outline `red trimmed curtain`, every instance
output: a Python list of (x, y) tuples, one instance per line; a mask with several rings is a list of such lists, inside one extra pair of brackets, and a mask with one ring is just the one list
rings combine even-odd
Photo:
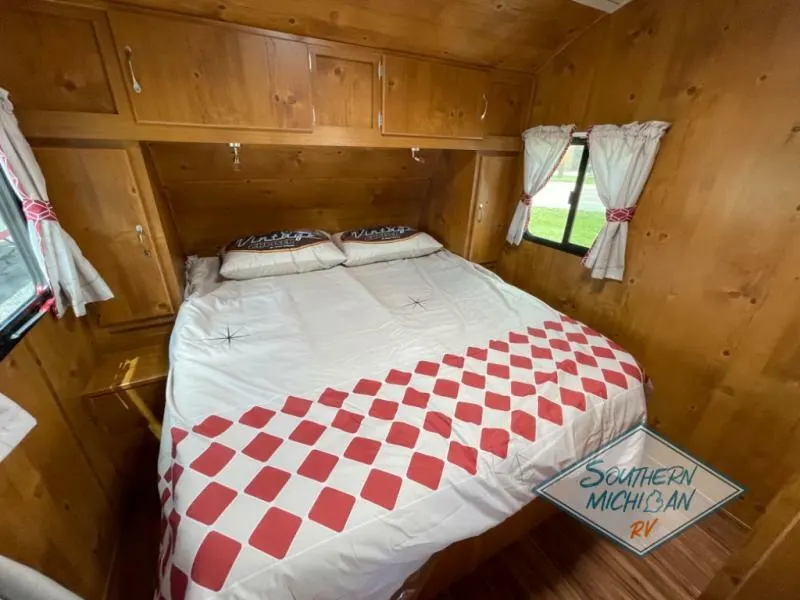
[(562, 126), (539, 126), (526, 130), (522, 135), (524, 146), (523, 194), (518, 204), (507, 235), (507, 242), (514, 245), (519, 245), (527, 229), (530, 218), (531, 202), (534, 195), (546, 185), (570, 145), (572, 134), (575, 128), (573, 124)]
[(661, 138), (670, 125), (666, 122), (650, 121), (619, 126), (613, 125), (601, 125), (592, 127), (588, 136), (589, 153), (598, 194), (606, 209), (606, 222), (589, 251), (583, 259), (582, 264), (590, 269), (592, 278), (623, 280), (628, 230), (628, 224), (634, 216), (637, 203), (651, 170), (658, 152)]
[(85, 315), (87, 303), (111, 299), (113, 295), (105, 282), (81, 252), (74, 240), (61, 228), (48, 198), (44, 177), (29, 145), (19, 128), (8, 92), (0, 87), (0, 167), (18, 198), (28, 225), (29, 236), (40, 265), (52, 290), (55, 312), (60, 318), (70, 307), (78, 317)]

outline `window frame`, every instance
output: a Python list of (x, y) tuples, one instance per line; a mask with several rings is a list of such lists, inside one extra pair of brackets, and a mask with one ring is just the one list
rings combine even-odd
[(0, 215), (3, 219), (33, 282), (34, 294), (3, 322), (0, 322), (0, 360), (4, 359), (46, 312), (42, 310), (52, 297), (52, 293), (32, 247), (28, 231), (27, 222), (15, 192), (4, 174), (0, 169)]
[(582, 257), (588, 253), (589, 248), (568, 242), (571, 234), (580, 199), (585, 177), (589, 162), (588, 138), (584, 136), (572, 136), (569, 146), (582, 146), (582, 154), (575, 186), (570, 193), (569, 204), (570, 205), (561, 242), (554, 241), (536, 236), (530, 233), (527, 223), (523, 235), (523, 239), (541, 245), (559, 250)]

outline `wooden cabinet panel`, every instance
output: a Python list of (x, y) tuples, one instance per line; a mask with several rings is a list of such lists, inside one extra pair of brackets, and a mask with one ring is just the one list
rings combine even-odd
[[(0, 554), (35, 568), (87, 599), (103, 598), (104, 585), (111, 566), (117, 531), (117, 518), (87, 459), (84, 441), (65, 418), (65, 412), (72, 412), (69, 403), (77, 404), (77, 398), (66, 395), (51, 378), (51, 365), (46, 356), (35, 356), (26, 337), (0, 364), (0, 392), (15, 400), (36, 419), (36, 426), (21, 443), (0, 465)], [(70, 337), (47, 339), (64, 353), (71, 353)], [(53, 330), (58, 331), (64, 324), (60, 320)], [(8, 589), (5, 578), (0, 585), (4, 590)]]
[(431, 234), (443, 244), (445, 248), (461, 256), (468, 257), (472, 205), (477, 174), (477, 156), (476, 152), (458, 151), (445, 153), (432, 180), (428, 198), (428, 204), (423, 221), (424, 230)]
[(382, 132), (387, 135), (413, 135), (437, 137), (480, 138), (484, 136), (484, 120), (487, 114), (488, 94), (486, 71), (415, 58), (386, 55), (384, 59), (385, 70), (383, 92), (383, 123)]
[(176, 124), (309, 131), (313, 128), (308, 50), (306, 44), (243, 31), (229, 26), (204, 24), (178, 19), (112, 10), (109, 15), (121, 63), (126, 70), (130, 96), (136, 119), (142, 123)]
[(533, 77), (525, 74), (501, 71), (493, 71), (490, 76), (488, 109), (486, 120), (486, 135), (503, 136), (519, 136), (528, 120), (528, 113), (533, 90)]
[(11, 93), (11, 99), (17, 110), (59, 111), (116, 114), (117, 108), (103, 61), (97, 27), (104, 14), (99, 11), (63, 7), (38, 9), (38, 2), (30, 6), (19, 3), (13, 7), (3, 4), (0, 22), (0, 39), (7, 51), (0, 52), (0, 83)]
[(229, 148), (221, 144), (156, 144), (148, 146), (162, 188), (167, 196), (184, 249), (190, 254), (212, 255), (233, 239), (256, 232), (283, 228), (314, 227), (333, 232), (383, 223), (402, 223), (416, 226), (419, 222), (430, 181), (443, 155), (441, 151), (425, 150), (425, 163), (414, 162), (408, 149), (342, 148), (247, 145), (242, 148), (240, 170), (232, 170)]
[(142, 192), (135, 176), (128, 149), (122, 148), (69, 148), (41, 147), (33, 149), (46, 179), (50, 198), (65, 230), (72, 235), (84, 254), (94, 265), (115, 294), (114, 299), (91, 306), (98, 315), (99, 326), (108, 326), (169, 315), (174, 311), (165, 276), (159, 261), (156, 243), (162, 236), (157, 222), (155, 237), (143, 203)]
[(517, 156), (483, 156), (479, 157), (478, 175), (474, 198), (473, 219), (469, 259), (478, 263), (492, 262), (499, 259), (505, 238), (505, 231), (508, 226), (512, 196), (519, 173)]
[(193, 254), (212, 255), (236, 238), (257, 232), (304, 227), (317, 228), (332, 232), (355, 228), (373, 226), (377, 223), (403, 223), (414, 227), (418, 225), (429, 184), (428, 179), (408, 179), (386, 180), (361, 178), (347, 179), (296, 179), (259, 180), (248, 182), (218, 181), (176, 186), (170, 193), (171, 204), (186, 251)]
[(407, 149), (392, 149), (247, 145), (242, 148), (240, 169), (232, 169), (230, 148), (223, 144), (152, 143), (147, 146), (161, 183), (170, 191), (175, 191), (181, 184), (193, 183), (200, 187), (209, 182), (236, 181), (246, 184), (260, 180), (298, 180), (306, 183), (310, 180), (347, 180), (370, 179), (387, 181), (402, 179), (430, 179), (437, 170), (444, 152), (440, 150), (426, 150), (422, 152), (425, 163), (416, 163)]
[(317, 47), (312, 49), (314, 66), (312, 74), (317, 125), (328, 126), (363, 128), (375, 128), (377, 124), (377, 113), (379, 102), (379, 88), (377, 74), (380, 55), (372, 52), (352, 49)]
[[(130, 389), (84, 398), (87, 410), (101, 434), (102, 442), (107, 458), (115, 464), (117, 476), (116, 490), (124, 499), (144, 479), (150, 479), (152, 465), (142, 458), (143, 453), (157, 445), (156, 439), (148, 428), (148, 422), (137, 408), (135, 402), (142, 402), (147, 409), (161, 418), (164, 410), (165, 396), (165, 379), (156, 382), (135, 386)], [(135, 394), (136, 400), (131, 399)]]

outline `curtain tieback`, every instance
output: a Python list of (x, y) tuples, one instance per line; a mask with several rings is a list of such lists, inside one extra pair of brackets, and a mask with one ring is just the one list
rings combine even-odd
[(632, 220), (636, 210), (636, 205), (631, 207), (623, 208), (612, 208), (606, 210), (606, 219), (608, 223), (619, 222), (628, 222)]
[(50, 204), (41, 200), (37, 200), (32, 198), (27, 198), (22, 201), (23, 212), (27, 220), (28, 221), (34, 223), (45, 220), (58, 221)]
[(533, 196), (527, 193), (523, 193), (522, 196), (521, 200), (526, 206), (530, 206), (532, 204), (532, 200)]
[(17, 176), (13, 171), (5, 153), (0, 150), (0, 167), (7, 177), (11, 186), (17, 193), (21, 201), (23, 213), (27, 221), (34, 223), (44, 220), (58, 221), (49, 202), (45, 200), (32, 198), (23, 187)]

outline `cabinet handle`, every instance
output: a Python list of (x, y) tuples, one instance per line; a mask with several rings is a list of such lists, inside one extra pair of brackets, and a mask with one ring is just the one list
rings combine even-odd
[(139, 243), (143, 247), (143, 251), (145, 256), (150, 256), (150, 251), (147, 247), (145, 242), (144, 231), (142, 225), (135, 225), (135, 229)]
[(481, 95), (484, 103), (484, 106), (483, 111), (480, 117), (481, 122), (482, 121), (486, 118), (488, 111), (488, 106), (489, 104), (487, 95), (485, 93)]
[(484, 215), (485, 204), (481, 201), (478, 206), (477, 222), (480, 223), (482, 222)]
[(129, 73), (131, 80), (132, 88), (133, 92), (137, 94), (141, 94), (142, 88), (137, 79), (135, 73), (132, 60), (133, 60), (133, 52), (130, 46), (125, 46), (124, 50), (125, 52)]

